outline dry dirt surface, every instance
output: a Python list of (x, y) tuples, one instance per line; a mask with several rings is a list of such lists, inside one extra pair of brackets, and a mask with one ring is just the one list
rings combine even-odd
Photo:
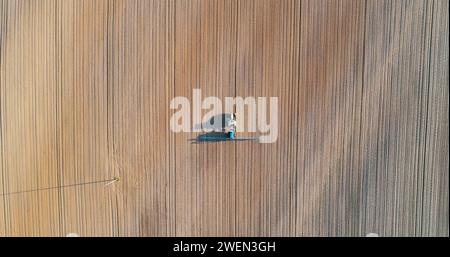
[[(151, 0), (0, 0), (0, 236), (7, 236), (92, 236), (364, 236), (372, 232), (384, 236), (449, 236), (449, 0), (302, 0), (296, 1), (242, 0)], [(262, 144), (252, 141), (190, 144), (196, 133), (173, 133), (168, 123), (173, 112), (168, 106), (174, 96), (192, 97), (193, 88), (200, 88), (204, 96), (271, 96), (279, 98), (279, 134), (276, 143)]]

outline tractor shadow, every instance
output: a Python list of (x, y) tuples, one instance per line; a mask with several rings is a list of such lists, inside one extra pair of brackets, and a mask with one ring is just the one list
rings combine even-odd
[(237, 138), (231, 139), (228, 137), (227, 133), (223, 132), (210, 132), (203, 134), (199, 135), (195, 138), (187, 140), (192, 144), (213, 143), (226, 142), (230, 141), (234, 142), (249, 141), (258, 141), (258, 137)]
[(191, 144), (210, 143), (224, 142), (229, 141), (233, 141), (233, 139), (230, 139), (225, 132), (207, 132), (209, 133), (202, 134), (193, 139), (188, 139), (189, 142), (191, 142)]

